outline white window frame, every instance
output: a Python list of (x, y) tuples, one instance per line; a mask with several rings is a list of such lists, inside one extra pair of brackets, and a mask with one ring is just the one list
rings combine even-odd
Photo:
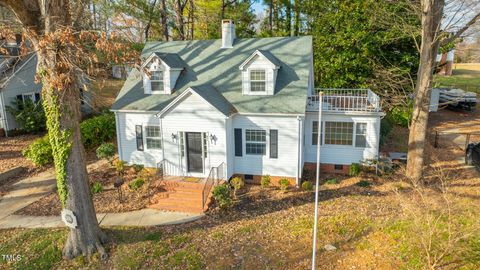
[[(354, 133), (354, 144), (353, 144), (355, 148), (361, 148), (361, 149), (365, 148), (369, 148), (368, 137), (367, 138), (368, 128), (368, 123), (364, 122), (355, 122)], [(359, 136), (364, 136), (365, 140), (365, 146), (357, 146), (357, 137)], [(363, 134), (358, 134), (357, 131), (357, 126), (360, 125), (365, 125), (365, 133)]]
[[(245, 155), (252, 156), (262, 156), (262, 157), (267, 155), (269, 149), (268, 148), (267, 131), (263, 129), (255, 128), (246, 128), (244, 132), (245, 144), (244, 142)], [(262, 132), (265, 139), (264, 141), (258, 140), (248, 140), (247, 137), (247, 131)], [(248, 153), (247, 150), (247, 145), (250, 145), (248, 144), (263, 145), (264, 145), (264, 152), (262, 153)]]
[[(267, 92), (267, 73), (266, 69), (258, 68), (252, 68), (247, 70), (248, 74), (249, 82), (249, 92), (252, 94), (266, 94)], [(264, 90), (262, 91), (252, 91), (252, 83), (256, 83), (254, 82), (263, 82), (264, 84)], [(252, 77), (252, 72), (259, 72), (259, 71), (264, 73), (264, 79), (262, 80), (253, 80)]]
[[(326, 123), (323, 124), (324, 131), (322, 132), (324, 135), (323, 145), (327, 146), (340, 147), (353, 147), (355, 144), (355, 122), (339, 121), (321, 121)], [(327, 143), (327, 134), (328, 130), (327, 127), (327, 123), (334, 123), (351, 124), (352, 126), (352, 131), (351, 135), (352, 135), (350, 144), (339, 144), (333, 143), (335, 144)], [(343, 140), (343, 137), (342, 139), (339, 140)]]
[[(162, 148), (162, 141), (161, 130), (160, 126), (156, 125), (152, 125), (146, 124), (144, 128), (145, 145), (145, 149), (150, 150), (161, 150)], [(158, 128), (158, 136), (149, 136), (148, 132), (148, 128), (152, 128), (150, 127), (157, 128)], [(158, 144), (159, 142), (160, 147), (151, 148), (148, 142), (150, 138), (150, 140), (155, 140)]]
[(313, 138), (316, 137), (318, 138), (318, 125), (316, 130), (314, 127), (314, 123), (316, 122), (318, 123), (319, 121), (317, 120), (313, 120), (310, 125), (312, 128), (311, 133), (311, 137), (310, 144), (315, 147), (319, 145), (322, 146), (323, 146), (323, 142), (324, 126), (324, 121), (320, 121), (321, 127), (320, 130), (320, 139), (319, 143), (317, 140), (317, 144), (313, 144)]
[(30, 96), (32, 97), (31, 101), (32, 99), (32, 103), (33, 101), (34, 103), (38, 101), (37, 99), (36, 101), (35, 94), (38, 92), (29, 92), (27, 93), (22, 93), (22, 101), (25, 101), (25, 96)]
[[(150, 88), (152, 93), (165, 93), (165, 70), (159, 68), (149, 71), (151, 72), (150, 81)], [(163, 89), (161, 90), (154, 90), (153, 85), (153, 83), (159, 83), (161, 82), (163, 86)], [(155, 72), (161, 72), (162, 75), (160, 76), (161, 78), (161, 80), (153, 80), (153, 73)]]

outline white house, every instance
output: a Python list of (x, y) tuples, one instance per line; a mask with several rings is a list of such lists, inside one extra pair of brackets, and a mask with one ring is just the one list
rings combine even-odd
[(235, 26), (231, 20), (223, 20), (222, 25), (222, 40), (208, 40), (157, 42), (147, 43), (142, 54), (143, 67), (131, 71), (112, 108), (116, 116), (119, 157), (128, 163), (142, 164), (149, 167), (162, 166), (169, 175), (207, 177), (213, 169), (224, 168), (226, 178), (236, 175), (249, 180), (258, 181), (262, 175), (270, 175), (275, 181), (284, 177), (299, 185), (304, 166), (316, 163), (316, 148), (319, 144), (322, 150), (321, 162), (324, 169), (345, 171), (351, 163), (376, 158), (378, 154), (381, 111), (378, 96), (369, 90), (326, 90), (323, 102), (322, 127), (322, 139), (317, 143), (318, 111), (319, 99), (314, 88), (312, 42), (311, 36), (294, 37), (236, 39)]

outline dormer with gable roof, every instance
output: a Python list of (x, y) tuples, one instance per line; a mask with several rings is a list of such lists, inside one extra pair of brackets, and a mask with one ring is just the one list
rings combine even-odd
[(275, 87), (278, 70), (281, 66), (280, 61), (272, 54), (268, 51), (262, 50), (256, 50), (253, 54), (242, 63), (239, 67), (242, 73), (242, 93), (245, 95), (275, 95)]
[(182, 71), (187, 66), (178, 54), (170, 53), (162, 53), (154, 52), (145, 60), (142, 66), (144, 93), (147, 94), (171, 94), (175, 88), (175, 85)]

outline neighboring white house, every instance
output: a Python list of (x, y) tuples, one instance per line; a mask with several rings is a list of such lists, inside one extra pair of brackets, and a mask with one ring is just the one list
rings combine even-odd
[[(12, 103), (16, 100), (30, 100), (35, 102), (40, 101), (41, 95), (42, 84), (35, 83), (35, 77), (37, 65), (37, 57), (34, 53), (21, 57), (13, 55), (13, 56), (0, 55), (0, 129), (7, 131), (18, 129), (19, 127), (16, 122), (14, 116), (9, 113), (6, 108), (8, 106), (12, 106)], [(91, 110), (91, 95), (81, 92), (82, 104), (82, 113), (89, 113)]]
[(142, 164), (149, 167), (161, 165), (169, 175), (207, 177), (213, 168), (225, 168), (226, 178), (237, 175), (249, 180), (258, 181), (262, 175), (270, 175), (275, 180), (285, 177), (298, 185), (302, 176), (303, 166), (316, 163), (316, 148), (319, 143), (322, 151), (321, 162), (325, 169), (345, 171), (351, 163), (377, 158), (378, 153), (381, 111), (378, 96), (369, 90), (328, 90), (323, 101), (322, 130), (322, 142), (316, 143), (319, 99), (314, 88), (312, 41), (310, 36), (292, 37), (236, 39), (234, 22), (225, 19), (222, 23), (222, 39), (216, 40), (153, 42), (147, 43), (142, 54), (143, 67), (131, 71), (112, 108), (116, 116), (119, 158), (131, 164)]

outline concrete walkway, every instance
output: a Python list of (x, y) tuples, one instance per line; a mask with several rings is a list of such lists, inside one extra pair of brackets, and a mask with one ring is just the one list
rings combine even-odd
[[(44, 196), (55, 190), (56, 184), (55, 176), (53, 171), (48, 171), (38, 174), (37, 176), (21, 180), (14, 184), (11, 191), (0, 198), (0, 229), (11, 228), (41, 228), (64, 227), (64, 224), (59, 216), (32, 216), (14, 215), (15, 212), (38, 200)], [(102, 226), (149, 226), (178, 224), (196, 220), (204, 216), (204, 214), (197, 214), (165, 211), (150, 209), (142, 209), (142, 210), (120, 213), (103, 213), (97, 214), (97, 219)]]
[(41, 173), (34, 177), (22, 179), (14, 184), (13, 183), (12, 190), (0, 198), (0, 221), (17, 211), (38, 200), (44, 196), (55, 190), (56, 184), (55, 176), (53, 171), (47, 171)]
[[(205, 214), (198, 214), (175, 212), (170, 212), (151, 209), (144, 209), (140, 210), (120, 213), (103, 213), (97, 214), (97, 219), (101, 226), (151, 226), (166, 225), (179, 224), (194, 221), (202, 218)], [(11, 215), (0, 220), (0, 229), (15, 228), (46, 228), (65, 227), (65, 225), (59, 216), (33, 216)]]

